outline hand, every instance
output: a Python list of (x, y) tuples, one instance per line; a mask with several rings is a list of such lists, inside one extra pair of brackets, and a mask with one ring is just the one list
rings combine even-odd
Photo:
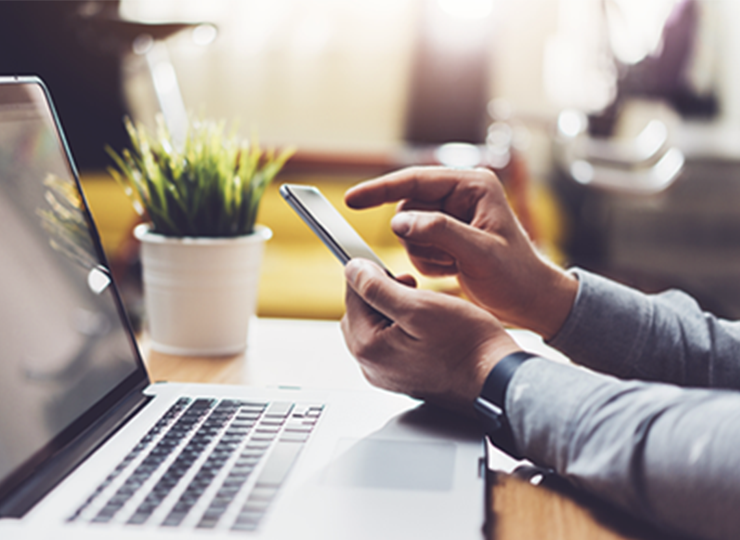
[(572, 307), (578, 287), (576, 279), (540, 256), (508, 205), (503, 188), (494, 174), (487, 169), (461, 170), (436, 167), (414, 167), (395, 172), (353, 187), (345, 194), (346, 203), (352, 208), (365, 208), (399, 200), (398, 212), (391, 222), (392, 229), (400, 239), (417, 269), (424, 274), (432, 276), (456, 275), (463, 290), (472, 300), (505, 322), (533, 330), (547, 339), (552, 337), (561, 327)]
[(345, 272), (347, 280), (346, 313), (340, 324), (349, 349), (357, 359), (367, 379), (376, 386), (438, 403), (449, 408), (471, 410), (472, 403), (479, 394), (489, 372), (500, 359), (520, 348), (492, 315), (467, 301), (437, 292), (419, 290), (390, 278), (380, 267), (366, 260), (355, 259), (348, 263)]

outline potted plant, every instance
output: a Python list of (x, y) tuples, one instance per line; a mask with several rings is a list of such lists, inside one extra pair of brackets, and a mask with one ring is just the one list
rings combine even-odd
[(264, 244), (271, 236), (271, 230), (254, 224), (262, 194), (293, 152), (289, 149), (281, 152), (262, 151), (258, 144), (239, 140), (233, 130), (227, 134), (224, 123), (191, 118), (183, 143), (178, 145), (160, 118), (154, 133), (126, 118), (125, 122), (132, 146), (119, 154), (107, 148), (117, 167), (108, 170), (123, 187), (135, 209), (146, 221), (134, 228), (134, 235), (140, 240), (145, 300), (152, 349), (169, 354), (208, 356), (234, 354), (245, 349), (249, 320), (255, 313), (259, 275)]

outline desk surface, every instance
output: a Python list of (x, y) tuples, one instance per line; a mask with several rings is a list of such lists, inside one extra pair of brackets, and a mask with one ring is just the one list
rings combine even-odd
[[(149, 351), (142, 346), (152, 381), (203, 382), (271, 387), (284, 386), (314, 388), (369, 388), (358, 366), (346, 348), (337, 322), (306, 320), (272, 319), (254, 319), (250, 325), (248, 350), (243, 354), (222, 358), (180, 357)], [(586, 540), (647, 539), (664, 538), (642, 524), (561, 485), (550, 487), (536, 486), (515, 476), (496, 472), (491, 487), (493, 517), (489, 538), (499, 540), (529, 539), (548, 540)], [(513, 332), (514, 337), (527, 349), (558, 359), (558, 355), (548, 348), (534, 335), (524, 332)]]

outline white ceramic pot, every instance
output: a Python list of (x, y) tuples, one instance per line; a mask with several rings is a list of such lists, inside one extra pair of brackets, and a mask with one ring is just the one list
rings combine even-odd
[(135, 227), (134, 234), (141, 243), (141, 255), (145, 301), (152, 349), (167, 354), (198, 356), (231, 355), (246, 349), (249, 322), (255, 313), (261, 264), (265, 243), (272, 235), (270, 229), (258, 225), (251, 235), (227, 238), (192, 237), (176, 238), (150, 232), (148, 223)]

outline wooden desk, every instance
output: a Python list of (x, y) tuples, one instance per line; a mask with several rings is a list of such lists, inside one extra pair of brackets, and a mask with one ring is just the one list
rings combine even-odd
[(150, 377), (154, 381), (187, 382), (204, 382), (228, 384), (242, 384), (263, 387), (275, 387), (279, 386), (315, 388), (364, 389), (372, 388), (364, 378), (358, 366), (345, 346), (338, 322), (320, 320), (257, 318), (250, 322), (248, 348), (244, 354), (219, 358), (173, 356), (148, 351), (145, 339), (142, 347)]
[[(251, 323), (248, 349), (245, 354), (221, 358), (193, 358), (169, 356), (143, 349), (152, 381), (203, 382), (271, 387), (283, 386), (317, 388), (369, 388), (358, 366), (346, 348), (337, 322), (328, 321), (278, 319), (256, 319)], [(492, 515), (489, 539), (494, 540), (582, 540), (657, 539), (668, 538), (645, 525), (558, 482), (549, 487), (537, 486), (517, 476), (495, 472), (491, 477), (491, 497)], [(526, 349), (552, 356), (553, 351), (545, 347), (533, 334), (514, 331), (514, 336)]]

